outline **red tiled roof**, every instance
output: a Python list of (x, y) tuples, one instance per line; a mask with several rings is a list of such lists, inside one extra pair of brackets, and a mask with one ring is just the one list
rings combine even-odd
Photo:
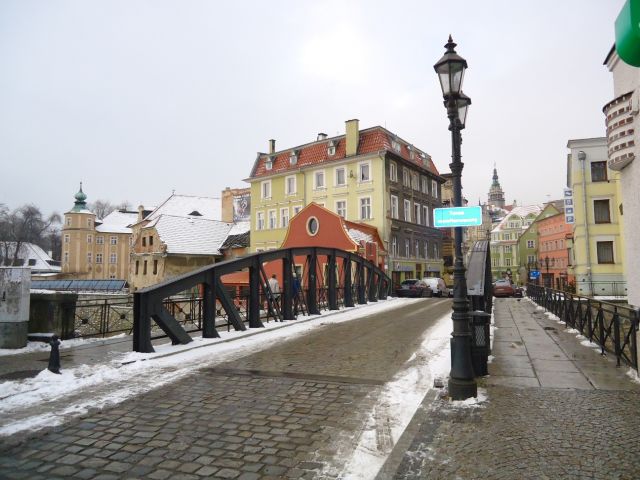
[[(250, 176), (252, 178), (278, 174), (308, 166), (341, 160), (346, 157), (346, 135), (316, 141), (312, 143), (284, 150), (270, 154), (259, 153)], [(436, 175), (440, 175), (430, 156), (415, 147), (411, 146), (414, 154), (412, 159), (409, 148), (409, 144), (380, 126), (359, 131), (359, 141), (357, 149), (357, 155), (363, 155), (383, 150), (387, 150), (422, 168)], [(297, 151), (297, 162), (294, 166), (290, 164), (290, 156), (293, 149)], [(402, 145), (399, 153), (392, 149), (392, 138)], [(336, 151), (334, 155), (328, 155), (328, 147), (333, 140)], [(271, 170), (266, 169), (265, 164), (268, 158), (274, 158)], [(421, 154), (425, 154), (425, 160), (421, 159)]]

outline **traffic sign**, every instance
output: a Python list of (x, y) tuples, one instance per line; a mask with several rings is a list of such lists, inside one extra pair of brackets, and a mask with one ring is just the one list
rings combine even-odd
[(540, 271), (536, 270), (532, 270), (529, 274), (529, 278), (532, 280), (535, 280), (539, 278), (540, 276)]
[(482, 210), (480, 206), (475, 206), (472, 207), (437, 208), (433, 210), (434, 214), (434, 227), (438, 228), (461, 227), (478, 226), (482, 225)]

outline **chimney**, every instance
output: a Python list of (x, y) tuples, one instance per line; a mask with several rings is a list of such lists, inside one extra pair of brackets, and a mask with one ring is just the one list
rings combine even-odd
[(275, 153), (275, 146), (276, 140), (274, 139), (270, 139), (269, 142), (269, 153), (271, 154)]
[(143, 205), (139, 205), (138, 208), (138, 212), (137, 221), (139, 222), (143, 220), (144, 216), (144, 209)]
[(358, 145), (359, 141), (359, 119), (346, 120), (346, 156), (352, 156), (357, 154)]
[(322, 132), (317, 134), (317, 141), (325, 140), (327, 138), (327, 134)]

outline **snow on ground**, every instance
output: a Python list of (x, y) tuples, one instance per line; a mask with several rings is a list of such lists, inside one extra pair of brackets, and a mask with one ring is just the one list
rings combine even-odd
[[(49, 352), (51, 348), (49, 344), (44, 342), (29, 341), (25, 347), (16, 349), (0, 349), (0, 357), (28, 353), (43, 351)], [(62, 341), (59, 347), (60, 351), (83, 345), (87, 345), (93, 343), (105, 343), (105, 340), (101, 338), (80, 338), (78, 339), (71, 339)], [(109, 337), (110, 340), (127, 336), (123, 333)], [(0, 389), (0, 398), (2, 397)]]
[(22, 380), (0, 382), (0, 436), (7, 435), (26, 430), (58, 425), (64, 422), (69, 415), (81, 415), (94, 408), (98, 409), (121, 402), (133, 396), (169, 383), (193, 373), (195, 368), (206, 367), (231, 360), (271, 347), (284, 339), (304, 334), (322, 325), (340, 323), (389, 310), (419, 299), (393, 299), (362, 305), (335, 313), (311, 316), (295, 322), (268, 322), (262, 330), (249, 329), (243, 332), (219, 332), (222, 337), (215, 339), (206, 339), (194, 336), (194, 341), (186, 345), (171, 345), (171, 341), (155, 347), (156, 353), (131, 352), (105, 355), (105, 363), (64, 369), (60, 376), (45, 370), (36, 377)]
[[(377, 401), (361, 434), (354, 454), (339, 476), (344, 479), (363, 479), (374, 478), (420, 406), (425, 396), (433, 388), (434, 378), (447, 379), (450, 368), (450, 342), (452, 325), (451, 314), (448, 313), (437, 320), (433, 327), (426, 331), (421, 344), (416, 353), (407, 361), (405, 369), (397, 374), (392, 381), (386, 383)], [(486, 391), (479, 389), (478, 397), (462, 401), (451, 402), (451, 408), (475, 408), (487, 399)], [(380, 438), (390, 432), (390, 439), (381, 445)]]

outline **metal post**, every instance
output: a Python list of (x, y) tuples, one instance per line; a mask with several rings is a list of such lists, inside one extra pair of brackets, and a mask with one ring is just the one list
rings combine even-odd
[(291, 251), (290, 249), (282, 260), (282, 266), (283, 286), (281, 294), (281, 306), (282, 318), (285, 320), (290, 320), (294, 319), (293, 304), (293, 259)]
[[(448, 392), (453, 400), (461, 400), (477, 396), (477, 385), (475, 381), (471, 358), (471, 340), (469, 306), (467, 295), (467, 288), (462, 253), (462, 227), (454, 227), (455, 250), (454, 273), (454, 291), (452, 319), (453, 323), (453, 329), (451, 341), (451, 370), (448, 385)], [(455, 99), (452, 95), (446, 101), (452, 141), (452, 161), (450, 165), (453, 183), (454, 207), (462, 207), (462, 192), (461, 177), (463, 166), (461, 159), (461, 144), (460, 123)]]
[(344, 293), (344, 307), (353, 307), (354, 305), (353, 299), (352, 282), (352, 271), (351, 266), (352, 263), (350, 255), (346, 257), (343, 257)]
[(215, 283), (216, 279), (213, 271), (207, 272), (207, 278), (203, 285), (203, 303), (202, 324), (203, 338), (217, 338), (219, 335), (215, 327), (216, 308)]
[(317, 303), (317, 274), (316, 270), (317, 260), (317, 255), (314, 247), (312, 254), (308, 256), (308, 276), (307, 303), (308, 313), (311, 315), (319, 315), (320, 313)]
[(336, 253), (334, 248), (328, 258), (328, 304), (329, 310), (339, 310), (337, 299), (336, 258)]

